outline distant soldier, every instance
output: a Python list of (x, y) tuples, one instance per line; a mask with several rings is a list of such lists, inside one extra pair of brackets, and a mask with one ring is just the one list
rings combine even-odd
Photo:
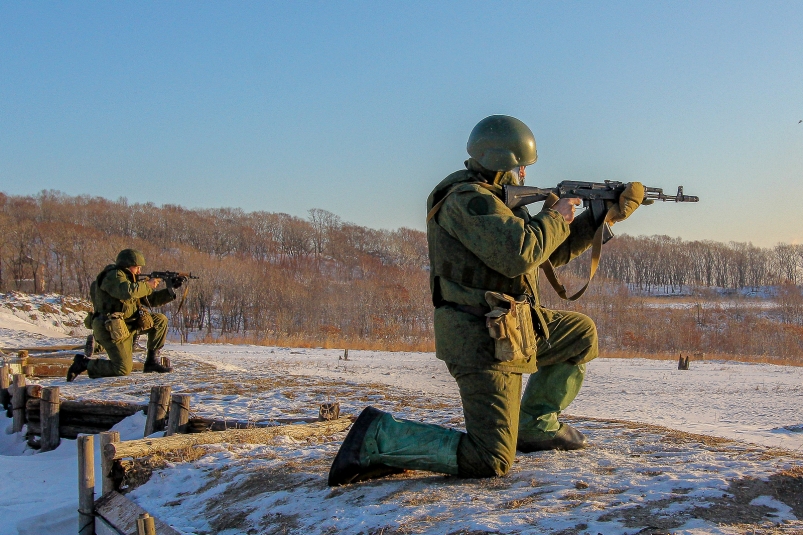
[(67, 381), (71, 381), (82, 372), (87, 371), (90, 378), (128, 375), (132, 371), (134, 336), (142, 333), (147, 334), (147, 355), (143, 372), (167, 373), (172, 370), (167, 359), (159, 359), (159, 353), (165, 342), (168, 325), (167, 317), (160, 313), (152, 313), (143, 307), (143, 303), (148, 307), (165, 305), (176, 298), (175, 290), (185, 281), (178, 279), (165, 289), (154, 291), (162, 279), (154, 278), (143, 281), (136, 281), (146, 263), (144, 255), (136, 249), (125, 249), (118, 254), (115, 263), (104, 268), (89, 289), (94, 310), (91, 316), (91, 325), (95, 342), (105, 349), (110, 359), (91, 359), (82, 354), (77, 354), (67, 373)]
[[(466, 169), (451, 174), (435, 187), (428, 200), (427, 232), (437, 358), (444, 360), (459, 389), (465, 420), (466, 433), (435, 425), (398, 419), (372, 407), (366, 408), (354, 423), (331, 466), (328, 484), (334, 486), (387, 475), (404, 469), (425, 470), (467, 477), (504, 476), (511, 468), (516, 451), (573, 450), (585, 447), (587, 440), (581, 432), (558, 418), (579, 392), (588, 362), (598, 356), (597, 330), (591, 319), (580, 313), (545, 309), (538, 303), (538, 267), (548, 260), (555, 266), (564, 265), (591, 246), (597, 227), (588, 210), (575, 218), (575, 209), (581, 199), (550, 199), (541, 212), (531, 216), (525, 207), (509, 210), (503, 199), (503, 185), (522, 185), (524, 168), (537, 160), (534, 135), (524, 123), (510, 116), (489, 116), (476, 125), (468, 139)], [(609, 209), (609, 221), (622, 221), (638, 207), (645, 193), (640, 183), (631, 183)], [(523, 373), (532, 373), (522, 397)]]

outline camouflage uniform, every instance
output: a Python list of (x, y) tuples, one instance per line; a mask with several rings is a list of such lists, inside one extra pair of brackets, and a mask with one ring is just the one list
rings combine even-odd
[[(588, 214), (580, 214), (570, 225), (554, 210), (546, 210), (531, 216), (524, 207), (511, 212), (500, 199), (502, 184), (518, 184), (512, 172), (501, 175), (490, 188), (476, 184), (494, 179), (475, 162), (469, 159), (466, 170), (454, 173), (439, 184), (428, 199), (428, 210), (448, 193), (448, 197), (427, 226), (431, 264), (431, 287), (435, 306), (436, 356), (446, 362), (460, 389), (467, 430), (457, 450), (458, 473), (470, 477), (504, 475), (510, 469), (520, 434), (524, 440), (546, 439), (560, 428), (556, 415), (572, 401), (582, 381), (586, 363), (598, 355), (595, 325), (587, 316), (578, 313), (543, 309), (538, 302), (538, 266), (549, 258), (555, 266), (563, 265), (590, 247), (595, 229)], [(488, 308), (484, 293), (489, 290), (530, 296), (538, 333), (536, 356), (509, 362), (496, 361), (494, 340), (489, 336), (485, 318), (459, 309), (465, 307)], [(521, 373), (534, 373), (528, 384), (520, 413)], [(569, 380), (570, 388), (559, 388)]]
[[(503, 201), (503, 184), (519, 185), (518, 176), (508, 170), (534, 163), (537, 158), (533, 133), (520, 120), (507, 116), (491, 116), (478, 123), (469, 138), (467, 168), (449, 175), (429, 195), (427, 232), (437, 358), (444, 360), (460, 391), (466, 425), (466, 433), (431, 424), (401, 420), (369, 406), (360, 414), (337, 453), (329, 473), (329, 485), (334, 486), (391, 474), (402, 469), (426, 470), (468, 477), (502, 476), (510, 470), (516, 450), (577, 449), (586, 443), (581, 433), (558, 421), (558, 414), (570, 404), (582, 385), (586, 363), (598, 356), (597, 334), (594, 324), (587, 316), (573, 312), (547, 310), (540, 306), (538, 294), (538, 268), (548, 260), (555, 266), (564, 265), (590, 247), (596, 230), (590, 213), (583, 212), (569, 225), (561, 214), (548, 208), (533, 216), (524, 208), (510, 210)], [(523, 373), (532, 373), (522, 397)]]
[[(90, 290), (94, 311), (92, 322), (92, 328), (95, 339), (107, 352), (109, 359), (90, 359), (87, 364), (88, 374), (91, 378), (129, 375), (133, 366), (133, 338), (138, 331), (134, 328), (135, 314), (143, 303), (149, 307), (167, 304), (175, 299), (175, 292), (167, 288), (155, 291), (144, 282), (137, 282), (133, 274), (127, 269), (112, 264), (106, 267), (92, 284)], [(138, 333), (147, 335), (147, 349), (151, 352), (157, 351), (164, 346), (168, 324), (166, 316), (160, 313), (151, 313), (153, 327)], [(129, 337), (114, 343), (104, 324), (107, 315), (121, 311), (130, 331)]]

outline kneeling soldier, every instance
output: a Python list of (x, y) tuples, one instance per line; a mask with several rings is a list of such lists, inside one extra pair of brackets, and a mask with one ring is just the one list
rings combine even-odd
[[(504, 185), (521, 185), (524, 167), (537, 161), (535, 139), (529, 127), (510, 116), (491, 116), (480, 122), (469, 137), (466, 169), (453, 173), (436, 186), (428, 200), (428, 237), (436, 356), (444, 360), (459, 389), (465, 418), (465, 433), (431, 424), (398, 419), (371, 406), (365, 409), (353, 425), (331, 466), (328, 483), (332, 486), (389, 475), (405, 469), (424, 470), (467, 477), (503, 476), (510, 470), (516, 452), (583, 449), (588, 441), (581, 432), (558, 418), (578, 393), (585, 377), (586, 364), (598, 356), (597, 332), (593, 321), (581, 313), (546, 309), (539, 304), (537, 269), (548, 260), (555, 266), (565, 265), (590, 247), (597, 228), (588, 210), (575, 219), (575, 209), (581, 199), (561, 199), (533, 216), (524, 207), (510, 210), (504, 202)], [(611, 221), (622, 221), (640, 205), (644, 187), (632, 182), (621, 196), (620, 205), (611, 206)], [(522, 378), (524, 373), (532, 373), (522, 395)]]
[(150, 313), (141, 305), (160, 306), (176, 299), (175, 289), (181, 286), (182, 280), (176, 280), (173, 285), (155, 292), (162, 279), (154, 278), (143, 281), (136, 280), (145, 264), (144, 254), (134, 249), (125, 249), (118, 254), (115, 263), (105, 267), (89, 288), (94, 311), (91, 316), (91, 326), (95, 341), (106, 350), (109, 359), (91, 359), (82, 354), (77, 354), (67, 373), (67, 381), (71, 381), (82, 372), (87, 371), (90, 378), (128, 375), (132, 371), (134, 335), (141, 333), (147, 334), (147, 355), (143, 372), (167, 373), (173, 370), (167, 361), (165, 366), (160, 362), (159, 353), (165, 342), (168, 325), (167, 317), (160, 313)]

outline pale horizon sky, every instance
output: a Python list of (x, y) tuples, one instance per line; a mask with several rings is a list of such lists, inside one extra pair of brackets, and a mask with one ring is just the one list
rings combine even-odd
[(803, 243), (803, 29), (803, 2), (355, 2), (272, 2), (138, 2), (0, 3), (0, 192), (27, 196), (45, 189), (193, 208), (233, 207), (306, 216), (310, 208), (326, 209), (353, 223), (376, 228), (424, 228), (426, 197), (434, 185), (463, 164), (468, 132), (482, 117), (497, 113), (514, 115), (535, 132), (540, 160), (528, 169), (527, 184), (546, 187), (563, 180), (637, 180), (673, 193), (679, 184), (702, 201), (691, 205), (658, 204), (642, 208), (616, 232), (773, 245), (779, 242)]

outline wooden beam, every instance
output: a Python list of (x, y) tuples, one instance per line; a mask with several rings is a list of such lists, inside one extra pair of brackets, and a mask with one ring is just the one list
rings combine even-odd
[(182, 435), (173, 435), (168, 437), (144, 439), (105, 445), (104, 454), (112, 460), (118, 460), (129, 457), (137, 458), (156, 453), (161, 453), (178, 450), (199, 445), (224, 443), (243, 444), (263, 444), (271, 442), (277, 436), (288, 436), (297, 440), (301, 440), (314, 436), (321, 436), (333, 434), (346, 430), (351, 424), (352, 420), (346, 416), (335, 420), (304, 424), (277, 426), (269, 428), (243, 429)]
[[(96, 515), (114, 528), (120, 533), (127, 535), (137, 535), (137, 521), (142, 515), (148, 512), (126, 497), (113, 490), (96, 501), (95, 506)], [(181, 535), (178, 531), (159, 519), (154, 517), (155, 531), (158, 535)]]

